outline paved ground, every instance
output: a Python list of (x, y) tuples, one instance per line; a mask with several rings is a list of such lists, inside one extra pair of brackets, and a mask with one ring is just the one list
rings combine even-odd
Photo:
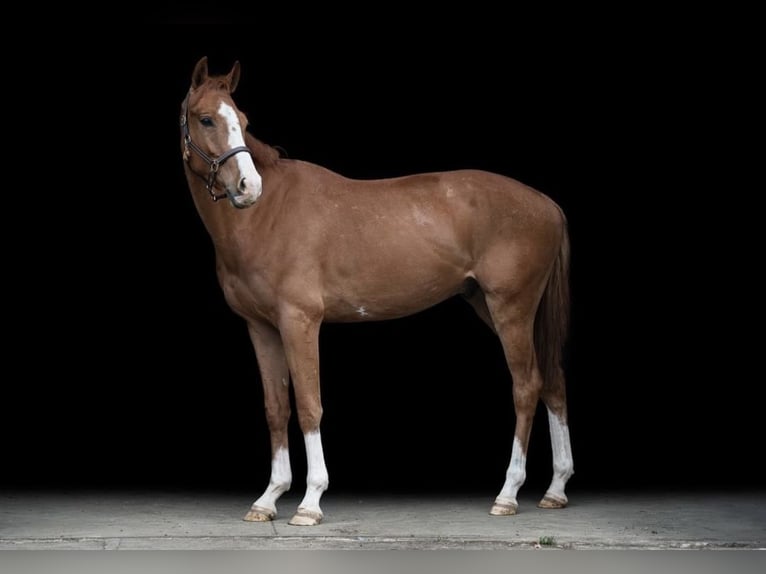
[(324, 523), (316, 527), (293, 527), (286, 523), (299, 502), (298, 494), (283, 496), (279, 507), (280, 515), (272, 523), (248, 523), (241, 520), (254, 496), (233, 494), (223, 495), (153, 492), (58, 493), (50, 492), (0, 492), (0, 549), (159, 549), (176, 550), (199, 549), (229, 550), (234, 549), (275, 550), (292, 549), (532, 549), (542, 541), (544, 548), (610, 549), (766, 549), (766, 490), (756, 492), (656, 493), (572, 493), (570, 506), (563, 510), (538, 510), (535, 498), (521, 497), (520, 513), (514, 517), (494, 517), (487, 515), (493, 497), (464, 495), (420, 497), (402, 496), (351, 496), (326, 493), (323, 499)]

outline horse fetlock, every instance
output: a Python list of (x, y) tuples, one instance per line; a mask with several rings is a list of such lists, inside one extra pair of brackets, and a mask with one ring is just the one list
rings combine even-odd
[(280, 496), (291, 489), (291, 482), (289, 481), (287, 482), (282, 482), (276, 483), (274, 482), (270, 483), (268, 490), (273, 493), (277, 496)]
[(321, 495), (328, 489), (329, 483), (327, 480), (323, 481), (311, 482), (307, 483), (307, 492), (312, 492)]
[(574, 469), (571, 460), (563, 463), (554, 463), (553, 467), (554, 475), (557, 479), (565, 483), (567, 481), (572, 477), (574, 473)]

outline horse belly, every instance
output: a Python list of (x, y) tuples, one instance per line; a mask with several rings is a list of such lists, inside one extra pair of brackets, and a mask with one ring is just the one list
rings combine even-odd
[(333, 266), (333, 272), (326, 274), (324, 294), (325, 319), (329, 321), (360, 321), (397, 318), (413, 314), (436, 304), (461, 291), (466, 278), (465, 266), (448, 261), (432, 252), (415, 253), (411, 250), (397, 254), (396, 250), (388, 251), (378, 249), (369, 253), (367, 258), (359, 257), (355, 266), (351, 259)]

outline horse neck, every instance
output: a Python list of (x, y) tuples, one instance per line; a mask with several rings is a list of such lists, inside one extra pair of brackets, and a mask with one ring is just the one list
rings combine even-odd
[(256, 167), (262, 178), (264, 187), (262, 196), (256, 204), (243, 210), (237, 210), (230, 205), (226, 199), (215, 202), (211, 199), (202, 179), (190, 171), (188, 165), (185, 166), (186, 178), (197, 210), (214, 244), (216, 252), (219, 256), (226, 258), (228, 253), (228, 249), (232, 242), (232, 237), (245, 230), (248, 234), (252, 234), (259, 226), (252, 224), (253, 218), (257, 217), (259, 203), (265, 203), (269, 200), (265, 196), (269, 193), (268, 184), (272, 179), (272, 173), (279, 159), (279, 154), (276, 150), (247, 133), (246, 138), (246, 143), (252, 154)]
[(187, 180), (196, 209), (215, 247), (216, 252), (222, 251), (242, 225), (243, 216), (247, 215), (255, 206), (250, 207), (240, 211), (231, 206), (228, 199), (222, 199), (218, 201), (213, 201), (203, 182), (187, 169)]

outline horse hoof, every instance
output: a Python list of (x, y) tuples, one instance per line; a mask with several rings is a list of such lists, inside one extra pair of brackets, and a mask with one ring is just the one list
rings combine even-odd
[(515, 501), (507, 500), (500, 501), (496, 500), (491, 509), (489, 514), (495, 516), (508, 516), (517, 514), (518, 509), (518, 505)]
[(276, 516), (276, 512), (262, 507), (253, 506), (243, 518), (244, 521), (255, 522), (265, 522), (272, 521)]
[(538, 508), (551, 509), (559, 509), (567, 507), (568, 500), (566, 497), (562, 497), (554, 494), (546, 493), (546, 495), (542, 498), (538, 504)]
[(314, 526), (321, 523), (323, 516), (320, 512), (317, 512), (299, 508), (294, 516), (289, 520), (288, 524), (298, 526)]

